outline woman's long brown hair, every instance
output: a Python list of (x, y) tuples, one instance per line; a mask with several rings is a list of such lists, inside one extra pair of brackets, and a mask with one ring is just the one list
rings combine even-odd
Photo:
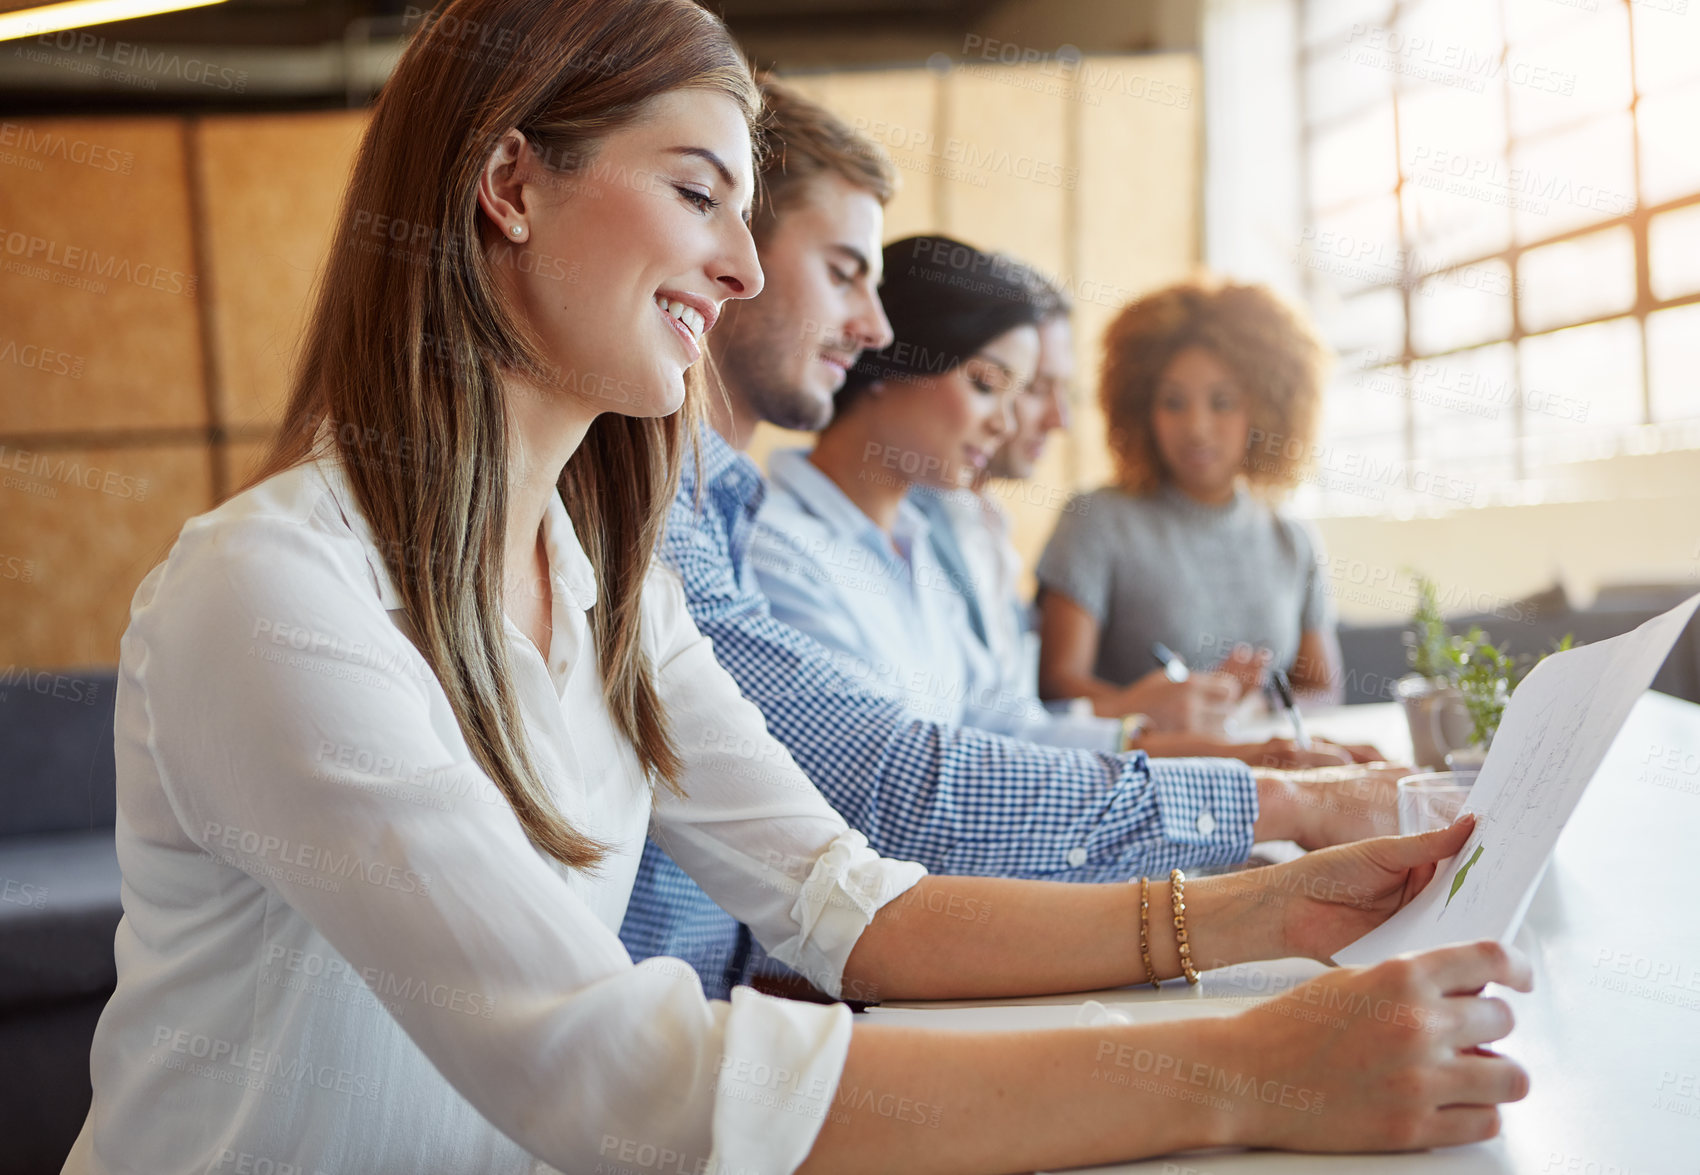
[[(508, 427), (500, 369), (520, 370), (547, 390), (573, 381), (544, 356), (497, 290), (482, 240), (476, 186), (490, 151), (505, 131), (516, 127), (563, 182), (593, 165), (601, 138), (635, 121), (651, 98), (679, 88), (698, 88), (731, 96), (754, 124), (760, 98), (736, 45), (718, 20), (689, 0), (459, 0), (426, 17), (379, 96), (358, 153), (314, 304), (283, 425), (252, 484), (315, 456), (315, 437), (329, 433), (401, 597), (414, 640), (438, 679), (475, 759), (506, 797), (538, 848), (575, 869), (597, 865), (607, 848), (567, 823), (535, 767), (518, 710), (502, 620)], [(589, 614), (607, 705), (650, 779), (678, 788), (681, 766), (641, 641), (640, 596), (701, 405), (701, 373), (691, 371), (684, 408), (661, 420), (602, 413), (562, 473), (558, 489), (598, 578), (599, 598)]]

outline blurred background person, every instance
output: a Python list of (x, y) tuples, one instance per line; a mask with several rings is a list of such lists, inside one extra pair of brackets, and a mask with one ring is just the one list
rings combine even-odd
[(899, 698), (916, 716), (1005, 730), (1032, 716), (1020, 697), (1000, 694), (1001, 670), (985, 639), (962, 636), (976, 631), (962, 580), (972, 574), (963, 566), (948, 572), (933, 548), (929, 517), (908, 498), (914, 486), (936, 493), (965, 488), (981, 475), (1013, 429), (1013, 400), (1034, 379), (1039, 357), (1039, 325), (1055, 307), (1055, 297), (1020, 263), (944, 237), (922, 236), (896, 241), (883, 249), (885, 279), (879, 296), (896, 337), (887, 347), (861, 355), (834, 396), (833, 414), (812, 449), (775, 452), (768, 463), (773, 488), (760, 513), (751, 555), (758, 580), (777, 618), (815, 637), (850, 674)]
[(861, 357), (835, 398), (835, 412), (812, 451), (780, 451), (769, 458), (774, 490), (760, 513), (751, 560), (776, 617), (816, 638), (851, 673), (899, 697), (916, 715), (1057, 744), (1178, 756), (1227, 756), (1262, 765), (1326, 765), (1352, 762), (1351, 753), (1324, 743), (1302, 751), (1286, 740), (1239, 744), (1203, 732), (1198, 716), (1239, 695), (1238, 680), (1204, 673), (1179, 683), (1158, 675), (1130, 699), (1164, 715), (1164, 731), (1146, 710), (1049, 712), (1039, 703), (1029, 642), (1029, 611), (1019, 590), (1020, 561), (1010, 542), (1008, 515), (986, 490), (992, 473), (1030, 477), (1048, 433), (1065, 421), (1071, 342), (1066, 303), (1058, 291), (1018, 261), (946, 238), (925, 235), (887, 245), (881, 299), (895, 335), (889, 346)]
[(1116, 483), (1078, 497), (1064, 511), (1039, 563), (1042, 696), (1090, 698), (1099, 714), (1115, 714), (1163, 670), (1153, 668), (1155, 646), (1165, 646), (1191, 665), (1212, 666), (1242, 692), (1261, 687), (1270, 668), (1285, 670), (1296, 689), (1330, 702), (1339, 698), (1340, 655), (1319, 540), (1312, 529), (1278, 508), (1299, 479), (1315, 433), (1327, 361), (1327, 351), (1298, 313), (1262, 286), (1205, 281), (1174, 285), (1127, 305), (1105, 335), (1100, 389)]

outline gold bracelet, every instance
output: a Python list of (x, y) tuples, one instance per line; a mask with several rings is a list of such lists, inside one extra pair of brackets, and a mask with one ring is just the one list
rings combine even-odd
[(1173, 918), (1181, 967), (1189, 985), (1199, 984), (1199, 976), (1192, 963), (1190, 946), (1185, 923), (1185, 909), (1183, 889), (1185, 878), (1182, 869), (1174, 868), (1170, 875)]
[(1149, 952), (1149, 877), (1141, 877), (1140, 882), (1140, 909), (1141, 913), (1140, 936), (1140, 949), (1147, 979), (1154, 989), (1160, 989), (1160, 984), (1155, 975)]

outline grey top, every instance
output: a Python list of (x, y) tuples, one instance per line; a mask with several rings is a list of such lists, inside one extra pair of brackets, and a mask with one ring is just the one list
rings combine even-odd
[(1241, 487), (1232, 501), (1220, 506), (1203, 505), (1168, 484), (1150, 495), (1135, 497), (1109, 487), (1070, 499), (1036, 569), (1040, 587), (1069, 597), (1099, 621), (1100, 635), (1094, 674), (1118, 685), (1128, 684), (1157, 667), (1150, 648), (1160, 640), (1192, 666), (1203, 670), (1219, 663), (1239, 641), (1273, 650), (1273, 665), (1291, 670), (1304, 632), (1334, 625), (1320, 543), (1308, 527), (1263, 503)]

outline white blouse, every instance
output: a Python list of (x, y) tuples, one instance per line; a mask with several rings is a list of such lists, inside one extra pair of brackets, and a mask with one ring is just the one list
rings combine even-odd
[(170, 554), (138, 587), (122, 643), (115, 726), (123, 915), (114, 943), (119, 980), (92, 1041), (93, 1103), (65, 1172), (514, 1173), (565, 1171), (790, 1171), (806, 1156), (831, 1105), (851, 1035), (848, 1008), (776, 1000), (739, 987), (730, 1003), (706, 1000), (690, 967), (662, 957), (634, 966), (617, 938), (646, 831), (775, 956), (836, 995), (848, 955), (877, 910), (924, 875), (921, 865), (882, 859), (831, 809), (745, 701), (689, 618), (678, 579), (658, 566), (643, 590), (644, 641), (685, 769), (685, 799), (643, 782), (635, 755), (608, 715), (586, 614), (597, 598), (595, 575), (555, 497), (543, 523), (553, 591), (553, 635), (547, 663), (511, 621), (505, 621), (519, 704), (538, 766), (569, 823), (611, 847), (598, 872), (573, 872), (540, 852), (469, 752), (440, 684), (403, 631), (399, 598), (339, 465), (327, 458), (280, 474), (186, 523)]

